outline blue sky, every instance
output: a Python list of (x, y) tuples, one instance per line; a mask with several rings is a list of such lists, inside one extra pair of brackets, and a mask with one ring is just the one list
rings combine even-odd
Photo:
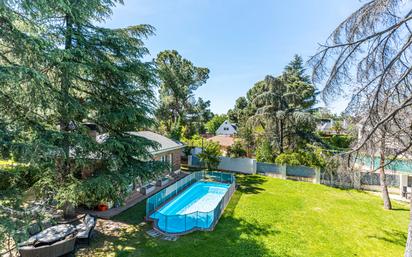
[[(300, 54), (306, 60), (315, 53), (319, 43), (323, 43), (333, 29), (347, 16), (361, 6), (362, 2), (357, 0), (203, 0), (125, 0), (123, 5), (118, 5), (113, 11), (113, 16), (106, 22), (106, 26), (115, 28), (138, 24), (150, 24), (156, 28), (156, 35), (147, 40), (146, 44), (153, 58), (161, 51), (167, 49), (175, 49), (184, 57), (190, 60), (197, 66), (210, 68), (210, 77), (207, 83), (196, 91), (196, 95), (211, 101), (211, 108), (214, 113), (226, 113), (228, 109), (233, 107), (236, 99), (245, 95), (248, 89), (268, 74), (279, 75), (286, 64), (290, 61), (294, 54)], [(328, 106), (335, 112), (343, 111), (346, 103), (344, 99), (339, 98)]]

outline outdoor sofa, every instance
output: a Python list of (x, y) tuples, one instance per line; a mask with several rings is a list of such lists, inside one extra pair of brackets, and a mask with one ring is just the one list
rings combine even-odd
[(55, 257), (62, 256), (67, 254), (74, 253), (75, 249), (76, 238), (73, 234), (67, 238), (63, 240), (61, 240), (49, 245), (45, 245), (36, 247), (32, 245), (22, 246), (19, 247), (19, 252), (21, 256), (22, 257)]
[(86, 214), (76, 219), (66, 222), (61, 222), (58, 224), (71, 224), (75, 225), (77, 232), (76, 236), (77, 240), (77, 243), (81, 244), (84, 243), (90, 244), (90, 240), (94, 231), (97, 222), (97, 218), (89, 214)]
[(75, 252), (76, 243), (80, 244), (85, 243), (89, 244), (97, 221), (96, 217), (86, 214), (79, 218), (66, 222), (60, 222), (59, 225), (48, 228), (51, 229), (64, 225), (68, 226), (72, 229), (66, 237), (55, 233), (48, 233), (48, 239), (51, 243), (43, 243), (39, 244), (38, 237), (41, 233), (47, 231), (38, 231), (34, 236), (30, 232), (31, 237), (25, 242), (19, 243), (18, 248), (19, 252), (22, 257), (55, 257), (64, 255)]

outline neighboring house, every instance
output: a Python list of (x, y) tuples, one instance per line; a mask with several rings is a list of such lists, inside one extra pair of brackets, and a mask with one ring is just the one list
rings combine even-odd
[(216, 131), (215, 134), (218, 135), (228, 135), (232, 136), (236, 134), (237, 134), (237, 129), (236, 125), (227, 120), (225, 120)]
[(229, 135), (218, 135), (207, 139), (208, 141), (212, 141), (217, 143), (219, 144), (222, 151), (224, 155), (226, 155), (228, 148), (232, 146), (234, 143), (234, 137), (233, 137)]
[[(317, 131), (319, 131), (325, 134), (334, 135), (339, 133), (335, 130), (335, 126), (334, 126), (336, 121), (332, 119), (322, 119), (318, 122), (317, 127)], [(341, 123), (342, 132), (348, 129), (349, 125), (347, 120), (344, 119)]]
[[(181, 163), (181, 159), (182, 151), (185, 146), (183, 143), (173, 140), (159, 134), (149, 131), (140, 131), (136, 132), (128, 132), (132, 135), (137, 135), (135, 136), (143, 137), (147, 139), (158, 143), (159, 147), (156, 149), (148, 149), (153, 156), (154, 159), (166, 162), (170, 164), (170, 171), (175, 172), (180, 170)], [(103, 142), (107, 138), (108, 134), (101, 134), (96, 137), (97, 142)]]

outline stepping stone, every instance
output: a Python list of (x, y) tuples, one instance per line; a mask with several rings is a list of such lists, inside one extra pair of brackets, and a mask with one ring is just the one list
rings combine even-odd
[(147, 233), (147, 234), (152, 237), (156, 238), (162, 235), (158, 232), (154, 230), (149, 230), (145, 232)]
[(160, 239), (168, 241), (173, 241), (173, 242), (177, 240), (179, 238), (175, 236), (164, 236)]

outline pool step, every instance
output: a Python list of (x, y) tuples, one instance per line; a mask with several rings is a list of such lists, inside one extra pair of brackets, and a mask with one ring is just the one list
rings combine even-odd
[(146, 231), (147, 234), (152, 237), (156, 238), (162, 235), (162, 234), (157, 231), (152, 229), (153, 230), (150, 230)]
[(158, 238), (162, 240), (169, 241), (175, 241), (179, 238), (176, 236), (168, 236), (164, 235), (157, 231), (152, 229), (153, 230), (149, 230), (145, 232), (150, 236), (154, 238)]

